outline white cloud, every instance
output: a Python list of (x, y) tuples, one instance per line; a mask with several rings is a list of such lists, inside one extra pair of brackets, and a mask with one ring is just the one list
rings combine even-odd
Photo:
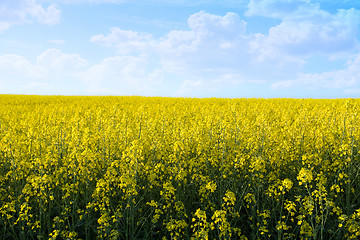
[(5, 31), (13, 25), (28, 22), (34, 20), (42, 24), (46, 24), (51, 25), (59, 23), (61, 18), (61, 11), (53, 4), (49, 5), (47, 8), (33, 0), (13, 0), (9, 1), (2, 1), (0, 8), (0, 32)]
[[(18, 55), (0, 55), (0, 83), (3, 89), (23, 89), (21, 93), (35, 93), (33, 91), (42, 91), (49, 94), (61, 94), (65, 93), (131, 95), (172, 95), (175, 91), (177, 96), (199, 96), (204, 91), (211, 95), (232, 90), (248, 84), (261, 84), (272, 85), (272, 89), (285, 89), (302, 87), (315, 89), (328, 88), (339, 89), (347, 88), (349, 93), (354, 89), (360, 89), (360, 67), (360, 56), (348, 62), (344, 69), (314, 73), (301, 72), (301, 67), (308, 62), (311, 56), (325, 55), (323, 61), (340, 53), (350, 53), (354, 55), (359, 43), (357, 39), (360, 19), (360, 12), (354, 9), (344, 10), (331, 14), (320, 9), (309, 1), (299, 1), (288, 7), (293, 13), (291, 14), (284, 10), (269, 13), (276, 1), (263, 1), (263, 7), (259, 1), (251, 1), (260, 3), (259, 9), (254, 9), (249, 14), (280, 18), (282, 23), (269, 29), (268, 34), (247, 34), (247, 24), (237, 13), (230, 13), (220, 16), (201, 11), (189, 16), (187, 29), (170, 31), (162, 37), (156, 38), (150, 34), (116, 28), (111, 28), (107, 34), (93, 35), (90, 40), (100, 45), (113, 48), (117, 51), (118, 56), (105, 58), (96, 64), (90, 63), (79, 55), (64, 53), (57, 49), (48, 49), (38, 56), (35, 62)], [(34, 19), (40, 22), (38, 18), (28, 16), (21, 20)], [(61, 44), (64, 40), (51, 40), (52, 43)], [(349, 58), (350, 54), (344, 54), (342, 58)], [(308, 13), (303, 6), (310, 6)]]
[(338, 70), (330, 71), (319, 73), (299, 73), (296, 79), (284, 81), (280, 81), (272, 84), (272, 88), (277, 89), (288, 88), (292, 88), (301, 86), (313, 89), (339, 88), (339, 89), (347, 87), (347, 88), (351, 87), (353, 88), (360, 87), (360, 53), (356, 58), (350, 61), (346, 64), (346, 68)]
[(270, 28), (268, 34), (256, 34), (256, 39), (251, 42), (252, 51), (256, 52), (261, 60), (268, 58), (274, 58), (274, 56), (292, 56), (297, 57), (301, 56), (305, 57), (317, 54), (326, 54), (331, 55), (356, 49), (359, 45), (358, 37), (359, 35), (360, 11), (355, 9), (344, 10), (340, 9), (334, 14), (321, 10), (318, 4), (314, 4), (308, 0), (279, 1), (271, 0), (252, 0), (249, 4), (247, 15), (251, 16), (258, 15), (268, 17), (280, 18), (283, 21), (277, 26)]
[(2, 86), (0, 93), (45, 94), (84, 94), (145, 95), (155, 95), (158, 89), (157, 88), (162, 81), (164, 72), (160, 69), (156, 68), (150, 68), (148, 64), (152, 64), (151, 59), (145, 57), (123, 56), (104, 58), (100, 64), (90, 64), (88, 61), (77, 54), (70, 54), (64, 53), (57, 49), (48, 49), (37, 57), (34, 63), (22, 56), (16, 55), (4, 55), (0, 56), (0, 86)]
[(247, 36), (245, 36), (246, 26), (246, 22), (240, 19), (239, 15), (232, 13), (228, 13), (224, 16), (220, 16), (211, 14), (202, 11), (188, 17), (188, 25), (191, 30), (183, 31), (175, 30), (168, 33), (164, 38), (160, 39), (158, 46), (158, 52), (162, 59), (165, 69), (170, 71), (187, 72), (192, 74), (210, 75), (216, 77), (216, 74), (229, 73), (228, 71), (232, 71), (237, 68), (242, 68), (248, 57), (247, 48), (248, 50)]
[(220, 16), (211, 14), (201, 11), (189, 17), (188, 22), (190, 30), (184, 31), (170, 31), (165, 37), (160, 40), (158, 47), (164, 69), (179, 74), (185, 79), (193, 79), (194, 83), (200, 80), (210, 83), (216, 80), (221, 80), (231, 88), (233, 83), (244, 82), (269, 81), (276, 79), (283, 79), (297, 71), (303, 62), (300, 59), (279, 55), (275, 61), (273, 59), (261, 62), (258, 61), (259, 53), (256, 51), (251, 52), (251, 44), (256, 40), (256, 35), (246, 34), (246, 29), (247, 23), (240, 19), (239, 15), (235, 13), (228, 13), (224, 16)]
[(42, 79), (45, 75), (45, 73), (42, 68), (33, 64), (24, 57), (16, 55), (2, 55), (0, 58), (0, 76), (1, 74), (0, 83), (0, 93), (5, 94), (13, 93), (20, 94), (28, 93), (24, 90), (31, 85), (35, 86), (34, 82), (38, 82), (38, 79)]
[[(301, 60), (278, 56), (277, 61), (265, 61), (261, 63), (257, 62), (258, 52), (251, 52), (249, 44), (255, 39), (255, 35), (246, 35), (246, 22), (240, 19), (239, 15), (235, 13), (228, 13), (223, 16), (211, 14), (204, 11), (201, 11), (188, 17), (188, 30), (173, 30), (161, 38), (155, 39), (149, 34), (127, 31), (116, 28), (110, 29), (110, 34), (106, 35), (96, 35), (91, 37), (91, 41), (95, 42), (108, 47), (112, 47), (118, 50), (124, 57), (136, 53), (147, 53), (139, 55), (143, 58), (149, 56), (155, 56), (155, 64), (160, 64), (163, 72), (176, 75), (187, 80), (187, 83), (181, 89), (187, 89), (191, 81), (195, 83), (206, 83), (210, 88), (217, 89), (222, 86), (220, 82), (227, 85), (230, 88), (238, 83), (280, 80), (283, 79), (297, 71), (303, 62)], [(263, 80), (265, 74), (267, 79)]]
[(35, 78), (42, 77), (44, 76), (44, 72), (41, 67), (34, 65), (24, 57), (19, 55), (7, 54), (8, 55), (4, 55), (0, 56), (0, 71), (2, 76), (2, 80), (0, 80), (1, 81), (5, 82), (6, 81), (5, 76), (13, 76), (14, 78), (10, 79), (12, 78), (6, 79), (11, 82), (15, 81), (19, 81), (17, 77), (14, 76), (24, 76), (27, 78)]
[(35, 3), (35, 0), (31, 0), (33, 1), (29, 1), (29, 6), (26, 10), (26, 11), (30, 17), (36, 18), (39, 23), (51, 25), (59, 23), (61, 19), (61, 12), (55, 5), (51, 5), (46, 8), (48, 9), (44, 9), (41, 5)]
[(246, 22), (241, 20), (238, 14), (232, 12), (228, 12), (224, 17), (207, 13), (205, 11), (201, 11), (195, 14), (194, 14), (189, 17), (188, 22), (189, 27), (193, 30), (209, 32), (210, 31), (218, 33), (222, 33), (228, 35), (232, 35), (236, 32), (238, 32), (234, 34), (244, 34), (246, 27)]
[(0, 21), (0, 33), (1, 33), (10, 28), (11, 26), (12, 25), (8, 22), (4, 21)]
[(88, 61), (82, 58), (77, 54), (66, 54), (57, 49), (49, 49), (45, 51), (44, 51), (41, 55), (37, 57), (36, 65), (41, 67), (45, 69), (50, 73), (55, 74), (67, 72), (65, 73), (71, 73), (76, 72), (88, 66)]
[(156, 39), (150, 34), (122, 30), (118, 28), (110, 28), (110, 34), (106, 35), (99, 34), (91, 37), (91, 41), (107, 47), (113, 47), (122, 55), (127, 56), (128, 54), (141, 53), (142, 57), (146, 55), (155, 56), (162, 66), (163, 71), (181, 76), (188, 79), (193, 79), (200, 78), (207, 79), (219, 79), (228, 78), (233, 75), (234, 81), (239, 81), (240, 72), (248, 68), (250, 56), (248, 52), (248, 36), (246, 36), (246, 22), (240, 19), (238, 14), (230, 12), (223, 16), (214, 15), (201, 11), (190, 16), (188, 20), (189, 30), (175, 30), (171, 31), (162, 38)]
[(111, 47), (115, 47), (119, 53), (124, 54), (134, 52), (143, 52), (148, 50), (151, 46), (152, 37), (150, 34), (140, 33), (134, 31), (130, 31), (122, 30), (118, 28), (111, 28), (110, 31), (111, 33), (106, 36), (102, 35), (103, 34), (92, 36), (91, 39), (92, 42), (96, 42), (102, 45)]
[(101, 63), (90, 67), (84, 72), (79, 75), (82, 80), (87, 86), (88, 93), (93, 94), (109, 94), (132, 95), (145, 95), (150, 94), (155, 90), (154, 87), (158, 84), (162, 74), (161, 70), (153, 69), (150, 71), (146, 71), (146, 66), (149, 64), (147, 59), (141, 57), (127, 56), (117, 56), (113, 57), (105, 58)]
[(2, 91), (7, 91), (2, 93), (9, 93), (54, 94), (74, 94), (79, 93), (84, 86), (80, 86), (82, 83), (78, 76), (79, 72), (87, 70), (88, 64), (86, 60), (75, 54), (66, 54), (56, 49), (48, 49), (38, 56), (35, 63), (33, 63), (24, 57), (17, 55), (4, 55), (0, 56), (0, 75), (2, 76), (0, 80), (0, 85), (2, 85)]

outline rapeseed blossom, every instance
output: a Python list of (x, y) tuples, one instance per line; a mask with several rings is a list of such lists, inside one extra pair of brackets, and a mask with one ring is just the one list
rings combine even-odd
[(206, 99), (142, 97), (83, 97), (0, 95), (0, 236), (10, 239), (358, 239), (360, 235), (360, 123), (359, 119), (360, 101), (356, 99), (317, 100), (313, 99)]

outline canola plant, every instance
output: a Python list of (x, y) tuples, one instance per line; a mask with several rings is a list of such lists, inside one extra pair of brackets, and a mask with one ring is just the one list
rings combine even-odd
[(0, 95), (0, 239), (286, 239), (360, 239), (360, 158), (359, 147), (360, 137), (360, 99), (216, 99), (137, 97), (87, 97)]

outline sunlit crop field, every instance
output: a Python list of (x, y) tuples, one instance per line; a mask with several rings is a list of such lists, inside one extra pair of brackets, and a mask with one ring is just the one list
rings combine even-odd
[(360, 131), (360, 99), (319, 100), (309, 99), (215, 99), (159, 98), (133, 97), (79, 97), (0, 95), (0, 239), (332, 239), (360, 239), (360, 155), (359, 151)]

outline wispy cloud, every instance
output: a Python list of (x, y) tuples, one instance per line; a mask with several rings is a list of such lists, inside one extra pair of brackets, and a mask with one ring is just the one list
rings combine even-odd
[(356, 50), (359, 46), (358, 35), (359, 37), (360, 11), (355, 9), (344, 10), (340, 9), (334, 14), (324, 11), (319, 8), (319, 4), (314, 4), (307, 0), (280, 1), (264, 0), (251, 0), (249, 4), (249, 9), (246, 14), (250, 16), (259, 15), (267, 17), (274, 17), (282, 19), (282, 22), (278, 25), (269, 29), (268, 34), (257, 34), (256, 39), (251, 42), (252, 50), (257, 52), (261, 58), (273, 58), (273, 56), (310, 56), (316, 54), (323, 54), (332, 55), (346, 51), (351, 51)]
[[(188, 17), (188, 26), (190, 30), (172, 30), (162, 37), (155, 39), (150, 35), (117, 29), (111, 29), (111, 33), (107, 36), (99, 35), (92, 37), (92, 41), (120, 49), (146, 49), (157, 56), (164, 71), (180, 75), (185, 80), (179, 92), (185, 92), (190, 88), (205, 89), (214, 86), (219, 89), (215, 81), (220, 79), (228, 87), (234, 86), (234, 83), (255, 82), (270, 82), (273, 89), (295, 88), (299, 86), (310, 88), (339, 88), (359, 85), (359, 73), (354, 66), (358, 64), (358, 58), (352, 58), (359, 45), (357, 37), (359, 33), (360, 11), (353, 9), (346, 10), (342, 9), (335, 13), (330, 13), (320, 9), (318, 4), (314, 4), (307, 0), (289, 1), (275, 1), (265, 0), (261, 1), (250, 1), (247, 16), (258, 15), (281, 18), (281, 22), (277, 26), (270, 28), (268, 34), (246, 34), (247, 23), (236, 13), (228, 13), (223, 16), (216, 15), (201, 11)], [(312, 73), (300, 72), (309, 57), (324, 54), (330, 58), (338, 55), (343, 57), (344, 52), (352, 52), (349, 63), (341, 70), (318, 73)]]
[[(356, 58), (348, 61), (344, 69), (337, 70), (318, 73), (299, 73), (296, 79), (276, 82), (272, 84), (272, 88), (276, 89), (289, 88), (295, 88), (300, 86), (314, 89), (325, 88), (347, 88), (351, 87), (355, 88), (360, 87), (360, 54), (358, 54)], [(349, 88), (346, 92), (352, 92)]]
[[(110, 49), (111, 56), (103, 56), (95, 62), (85, 59), (78, 54), (65, 53), (57, 49), (48, 49), (38, 56), (36, 61), (17, 55), (0, 55), (0, 72), (2, 76), (0, 83), (15, 89), (19, 86), (26, 86), (27, 91), (43, 85), (54, 91), (61, 91), (63, 81), (71, 82), (71, 86), (79, 92), (94, 94), (116, 94), (155, 95), (162, 93), (190, 96), (205, 92), (212, 93), (232, 91), (248, 84), (266, 85), (268, 90), (281, 91), (294, 90), (298, 88), (311, 89), (335, 89), (342, 93), (355, 94), (360, 87), (360, 74), (359, 33), (360, 11), (355, 9), (341, 9), (331, 12), (323, 10), (316, 4), (309, 0), (278, 1), (270, 0), (253, 0), (249, 2), (246, 18), (233, 11), (221, 15), (200, 11), (189, 16), (186, 24), (182, 23), (183, 28), (176, 27), (160, 36), (151, 32), (128, 30), (115, 26), (88, 38), (100, 52), (105, 47)], [(279, 19), (279, 23), (271, 28), (265, 33), (249, 33), (246, 19), (250, 22), (252, 15)], [(317, 56), (321, 56), (321, 61), (332, 61), (328, 59), (340, 59), (343, 66), (337, 66), (335, 70), (322, 68), (322, 70), (307, 72), (303, 69)], [(22, 23), (31, 20), (41, 22), (34, 14), (23, 19)], [(48, 43), (61, 44), (66, 42), (61, 39), (53, 39)], [(171, 92), (165, 91), (170, 86), (174, 87)], [(68, 43), (62, 47), (67, 47)]]
[(92, 66), (80, 74), (80, 78), (86, 85), (86, 91), (91, 94), (111, 94), (134, 95), (150, 95), (153, 93), (154, 87), (158, 87), (159, 81), (161, 78), (161, 71), (156, 69), (147, 70), (147, 66), (150, 64), (148, 59), (142, 57), (126, 56), (118, 56), (114, 57), (105, 58), (101, 63)]
[[(7, 91), (2, 93), (23, 93), (21, 94), (35, 93), (44, 94), (45, 92), (49, 94), (69, 94), (79, 92), (86, 87), (81, 86), (81, 81), (78, 76), (79, 73), (86, 70), (89, 62), (76, 54), (66, 54), (57, 49), (48, 49), (37, 57), (35, 63), (22, 56), (11, 54), (0, 56), (0, 71), (2, 76), (0, 80), (0, 85)], [(44, 86), (44, 88), (39, 88), (39, 86)]]
[(130, 31), (122, 30), (115, 27), (110, 29), (110, 34), (106, 35), (99, 34), (99, 35), (92, 36), (90, 40), (92, 41), (108, 47), (113, 47), (117, 49), (119, 53), (143, 52), (148, 50), (152, 42), (152, 34), (140, 33), (134, 31)]
[(39, 3), (35, 0), (18, 0), (14, 1), (2, 1), (0, 9), (0, 32), (4, 31), (16, 24), (20, 24), (28, 22), (35, 21), (42, 24), (46, 24), (51, 25), (59, 23), (61, 19), (61, 12), (56, 5), (52, 4), (46, 7)]

